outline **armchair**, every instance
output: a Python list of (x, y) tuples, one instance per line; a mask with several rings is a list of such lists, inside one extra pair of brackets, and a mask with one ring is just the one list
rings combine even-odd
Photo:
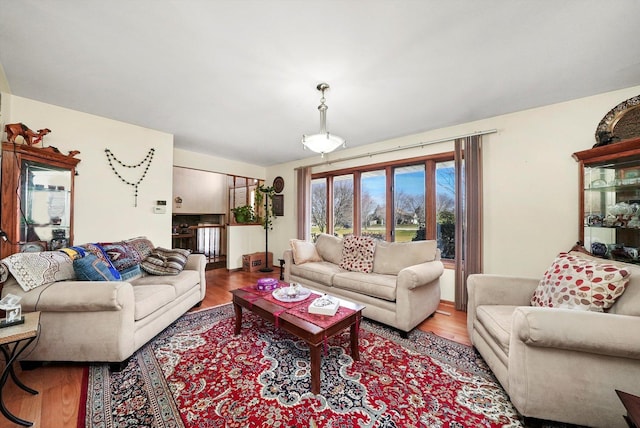
[[(597, 427), (625, 427), (625, 410), (615, 393), (616, 389), (638, 395), (640, 391), (640, 266), (608, 261), (631, 272), (630, 280), (625, 291), (605, 313), (562, 308), (532, 307), (529, 302), (541, 279), (522, 278), (485, 274), (470, 275), (468, 279), (468, 303), (467, 326), (474, 347), (478, 350), (510, 397), (513, 404), (523, 416)], [(581, 253), (569, 253), (596, 261), (605, 261)]]

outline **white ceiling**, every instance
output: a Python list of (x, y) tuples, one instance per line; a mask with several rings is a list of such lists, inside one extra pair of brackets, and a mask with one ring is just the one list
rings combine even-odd
[[(640, 0), (437, 0), (404, 1), (165, 0), (0, 0), (0, 57), (12, 94), (175, 134), (175, 147), (266, 166), (314, 155), (301, 147), (301, 135), (319, 131), (317, 83), (325, 80), (332, 88), (326, 93), (328, 130), (347, 139), (351, 147), (613, 90), (640, 85)], [(52, 125), (31, 124), (38, 128)]]

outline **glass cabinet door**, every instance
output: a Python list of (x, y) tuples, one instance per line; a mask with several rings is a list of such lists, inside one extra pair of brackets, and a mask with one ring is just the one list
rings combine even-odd
[(615, 158), (609, 158), (583, 164), (582, 214), (583, 240), (585, 249), (600, 257), (636, 263), (640, 263), (639, 253), (640, 249), (640, 155)]
[(41, 247), (46, 246), (49, 251), (62, 248), (68, 245), (70, 238), (70, 211), (71, 173), (69, 169), (59, 168), (24, 159), (22, 165), (20, 201), (23, 216), (20, 220), (20, 241), (31, 243), (32, 249), (37, 249), (39, 242)]

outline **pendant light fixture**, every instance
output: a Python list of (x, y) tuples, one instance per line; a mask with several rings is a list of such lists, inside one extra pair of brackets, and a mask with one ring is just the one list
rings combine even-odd
[(302, 140), (303, 147), (305, 148), (321, 154), (321, 158), (326, 153), (332, 152), (340, 146), (346, 147), (346, 141), (340, 137), (329, 133), (326, 128), (326, 112), (328, 107), (325, 103), (324, 91), (330, 88), (327, 83), (321, 83), (316, 86), (322, 95), (318, 109), (320, 113), (320, 132), (312, 135), (303, 135)]

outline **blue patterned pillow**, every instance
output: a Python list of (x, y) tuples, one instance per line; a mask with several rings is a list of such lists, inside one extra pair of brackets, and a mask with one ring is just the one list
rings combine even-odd
[(73, 266), (77, 279), (81, 281), (116, 281), (120, 279), (115, 278), (111, 271), (110, 266), (104, 261), (92, 254), (89, 254), (82, 258), (79, 258), (73, 261)]
[(79, 250), (84, 250), (84, 254), (88, 253), (95, 256), (99, 259), (105, 262), (109, 267), (110, 272), (116, 280), (120, 280), (121, 278), (120, 274), (116, 268), (114, 267), (109, 258), (104, 252), (104, 250), (99, 245), (91, 243), (87, 243), (80, 246), (75, 246), (71, 248)]
[(139, 278), (143, 276), (142, 269), (141, 271), (140, 265), (135, 265), (133, 266), (128, 268), (120, 272), (122, 282), (123, 281), (131, 281)]

